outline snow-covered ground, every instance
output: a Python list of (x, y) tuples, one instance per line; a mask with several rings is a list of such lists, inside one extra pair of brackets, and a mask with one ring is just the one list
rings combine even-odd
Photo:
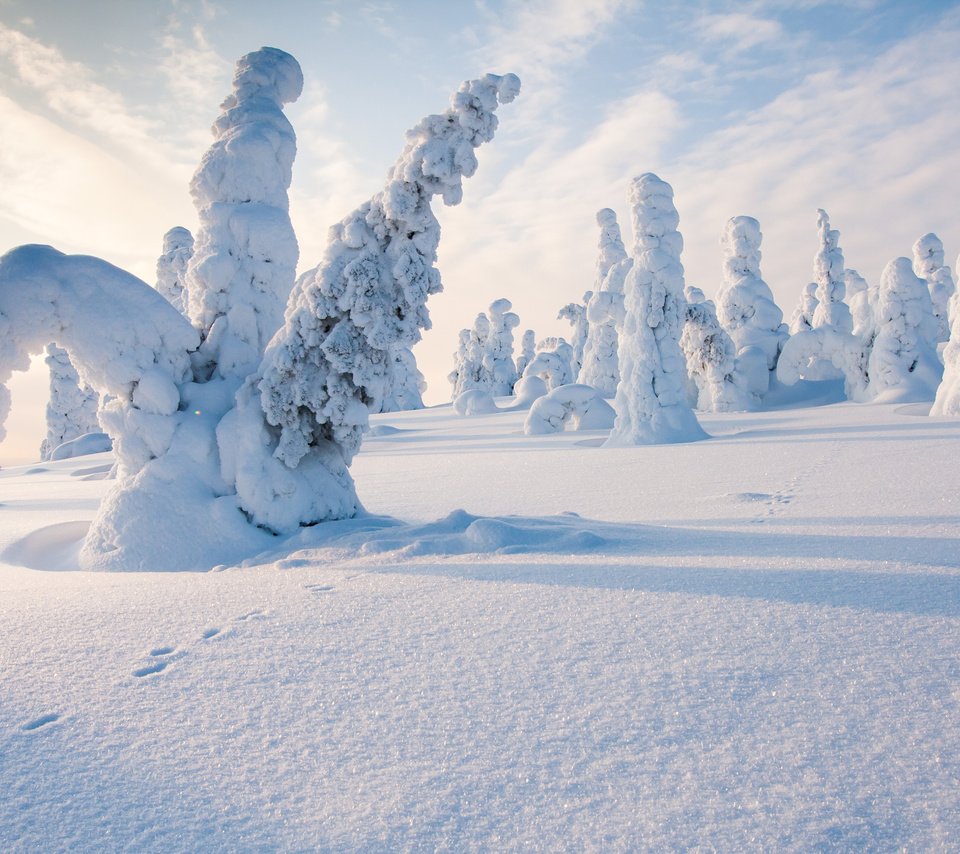
[(524, 411), (459, 418), (447, 407), (379, 416), (352, 469), (369, 518), (315, 526), (244, 566), (203, 573), (83, 573), (72, 570), (80, 537), (107, 487), (108, 454), (0, 471), (0, 841), (3, 850), (625, 850), (702, 847), (724, 850), (939, 850), (960, 848), (960, 419), (923, 417), (929, 406), (840, 404), (760, 413), (700, 415), (710, 441), (656, 447), (602, 448), (604, 432), (523, 436)]

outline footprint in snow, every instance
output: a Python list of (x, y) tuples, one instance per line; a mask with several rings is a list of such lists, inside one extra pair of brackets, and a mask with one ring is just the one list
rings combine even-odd
[(210, 639), (217, 636), (222, 630), (218, 628), (208, 628), (201, 634), (201, 639), (206, 640)]
[(304, 588), (313, 594), (319, 596), (333, 592), (335, 588), (331, 585), (314, 584), (304, 585)]
[(55, 713), (51, 713), (39, 717), (22, 725), (21, 729), (25, 732), (31, 732), (39, 729), (60, 719), (60, 715)]
[(169, 663), (169, 659), (159, 659), (133, 671), (133, 677), (141, 678), (161, 672), (166, 669)]

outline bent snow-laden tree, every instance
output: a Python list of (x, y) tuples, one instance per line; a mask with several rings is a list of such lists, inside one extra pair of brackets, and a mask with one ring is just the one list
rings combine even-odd
[(601, 230), (599, 240), (594, 291), (586, 306), (587, 338), (584, 344), (581, 367), (577, 379), (578, 383), (590, 385), (610, 397), (614, 396), (619, 379), (618, 356), (618, 328), (623, 319), (623, 288), (626, 276), (633, 262), (625, 250), (615, 212), (605, 207), (597, 213), (596, 218)]
[(619, 338), (619, 359), (620, 379), (615, 396), (616, 422), (606, 444), (612, 446), (684, 442), (707, 438), (685, 397), (686, 362), (679, 343), (687, 305), (684, 295), (684, 272), (680, 260), (684, 241), (677, 229), (679, 217), (673, 202), (673, 188), (653, 174), (647, 173), (633, 180), (629, 196), (633, 212), (634, 262), (626, 278), (624, 304), (625, 319)]
[[(439, 230), (429, 204), (436, 193), (449, 205), (461, 201), (461, 180), (476, 170), (475, 148), (493, 137), (496, 107), (518, 94), (518, 78), (492, 75), (463, 84), (446, 113), (429, 117), (412, 130), (384, 190), (333, 229), (323, 263), (299, 279), (282, 327), (262, 355), (258, 351), (281, 319), (284, 282), (295, 259), (286, 228), (286, 155), (295, 143), (276, 114), (299, 86), (296, 60), (279, 50), (264, 49), (241, 59), (217, 139), (194, 179), (194, 198), (200, 203), (235, 183), (257, 192), (256, 211), (242, 209), (250, 197), (224, 196), (209, 202), (208, 239), (199, 233), (188, 280), (191, 325), (155, 289), (99, 259), (64, 255), (49, 247), (20, 247), (0, 259), (0, 383), (27, 364), (28, 356), (52, 340), (69, 351), (82, 380), (111, 399), (99, 418), (114, 440), (119, 474), (87, 536), (80, 557), (84, 568), (135, 569), (202, 568), (248, 556), (271, 544), (271, 534), (357, 513), (359, 505), (347, 467), (359, 445), (369, 409), (384, 397), (392, 348), (412, 346), (428, 323), (425, 300), (441, 288), (435, 262)], [(0, 415), (6, 415), (10, 396), (2, 389)], [(252, 361), (254, 373), (240, 376)]]

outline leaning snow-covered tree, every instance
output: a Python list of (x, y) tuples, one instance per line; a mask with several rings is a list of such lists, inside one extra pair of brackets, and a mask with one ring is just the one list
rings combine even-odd
[(46, 409), (47, 435), (41, 444), (40, 453), (41, 460), (47, 460), (58, 446), (86, 434), (100, 431), (97, 413), (99, 406), (99, 394), (81, 381), (65, 349), (49, 343), (46, 348), (45, 362), (48, 367), (50, 380), (50, 397)]
[[(183, 569), (240, 559), (270, 545), (273, 534), (357, 513), (359, 506), (348, 467), (358, 447), (369, 409), (384, 397), (392, 348), (412, 346), (429, 323), (425, 300), (441, 288), (435, 265), (439, 228), (429, 205), (435, 194), (451, 205), (461, 200), (461, 180), (476, 171), (475, 148), (494, 137), (497, 104), (511, 101), (520, 89), (517, 77), (491, 75), (463, 84), (445, 113), (428, 117), (413, 129), (383, 191), (333, 228), (322, 264), (299, 279), (283, 323), (262, 356), (257, 352), (280, 317), (276, 309), (295, 253), (285, 215), (287, 160), (295, 142), (277, 113), (300, 88), (297, 61), (284, 52), (265, 48), (241, 59), (214, 145), (193, 180), (194, 199), (209, 200), (188, 278), (191, 324), (147, 284), (99, 259), (64, 255), (49, 247), (23, 246), (0, 258), (0, 382), (27, 366), (29, 354), (52, 340), (70, 352), (81, 379), (112, 399), (102, 409), (99, 421), (115, 440), (118, 480), (102, 503), (81, 550), (81, 566), (92, 569)], [(0, 414), (6, 414), (10, 396), (2, 389)], [(216, 194), (233, 185), (244, 192)], [(253, 374), (240, 375), (252, 361)]]
[(482, 360), (484, 374), (489, 378), (489, 393), (495, 396), (511, 395), (518, 378), (513, 353), (513, 331), (520, 323), (518, 315), (511, 311), (512, 305), (508, 299), (497, 299), (488, 308), (489, 329)]
[(597, 213), (596, 217), (600, 232), (594, 291), (586, 306), (587, 335), (577, 382), (592, 386), (611, 398), (615, 393), (620, 374), (618, 366), (618, 328), (623, 319), (623, 289), (626, 276), (633, 262), (625, 250), (616, 214), (612, 209), (604, 208)]
[(183, 314), (187, 313), (186, 271), (194, 250), (194, 240), (190, 231), (183, 227), (177, 226), (165, 233), (163, 240), (163, 252), (157, 261), (156, 270), (157, 283), (156, 288), (175, 308)]
[(696, 398), (692, 403), (699, 411), (714, 412), (742, 411), (753, 408), (756, 402), (753, 396), (738, 383), (736, 350), (734, 342), (720, 323), (713, 303), (704, 299), (702, 291), (697, 288), (686, 287), (687, 304), (680, 344), (685, 356), (688, 376), (696, 388)]
[(619, 338), (619, 359), (620, 379), (615, 396), (616, 422), (606, 444), (612, 446), (684, 442), (707, 438), (685, 397), (686, 362), (679, 343), (687, 305), (684, 295), (684, 273), (680, 258), (684, 242), (678, 230), (679, 216), (674, 205), (672, 187), (653, 174), (647, 173), (632, 180), (629, 197), (633, 212), (634, 262), (625, 282), (624, 321)]
[(776, 368), (777, 358), (788, 335), (782, 312), (775, 302), (772, 292), (761, 276), (760, 269), (762, 234), (757, 220), (747, 216), (737, 216), (728, 220), (721, 238), (724, 257), (722, 286), (717, 297), (716, 313), (720, 323), (734, 342), (737, 360), (737, 371), (742, 377), (741, 384), (758, 399), (768, 391), (771, 373)]
[(916, 275), (925, 281), (932, 301), (934, 315), (937, 319), (936, 336), (936, 343), (946, 342), (950, 336), (950, 323), (949, 310), (950, 302), (957, 290), (951, 269), (945, 265), (945, 257), (942, 242), (936, 234), (928, 233), (916, 241), (913, 246), (913, 268)]
[(933, 399), (941, 379), (943, 368), (937, 356), (934, 343), (936, 324), (932, 302), (925, 281), (915, 275), (910, 258), (898, 258), (887, 264), (881, 276), (877, 330), (868, 364), (871, 398), (886, 402), (909, 402)]

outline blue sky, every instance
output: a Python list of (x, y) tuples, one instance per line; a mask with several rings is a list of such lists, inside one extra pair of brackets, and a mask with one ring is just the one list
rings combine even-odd
[[(327, 228), (376, 191), (403, 142), (403, 131), (427, 113), (440, 111), (461, 80), (490, 71), (517, 73), (524, 82), (520, 99), (502, 109), (498, 138), (479, 152), (480, 166), (459, 208), (441, 211), (440, 267), (447, 290), (430, 303), (435, 326), (416, 351), (433, 402), (444, 400), (457, 331), (497, 297), (511, 298), (523, 324), (541, 335), (564, 333), (556, 311), (591, 287), (596, 241), (595, 210), (608, 205), (618, 211), (629, 246), (628, 179), (653, 170), (675, 188), (689, 281), (713, 296), (720, 280), (719, 232), (730, 215), (753, 214), (765, 231), (763, 273), (788, 317), (812, 271), (817, 206), (828, 209), (850, 266), (876, 282), (884, 264), (929, 230), (941, 235), (951, 262), (960, 250), (960, 90), (960, 3), (774, 0), (737, 3), (534, 0), (527, 2), (194, 2), (190, 0), (120, 0), (65, 3), (54, 0), (0, 0), (0, 252), (24, 242), (50, 243), (65, 251), (99, 255), (151, 281), (164, 230), (174, 225), (196, 226), (186, 184), (205, 147), (237, 57), (264, 44), (284, 48), (299, 59), (307, 81), (303, 97), (287, 110), (300, 140), (290, 204), (305, 269), (319, 261)], [(34, 379), (16, 382), (11, 437), (0, 445), (0, 464), (31, 457), (42, 436), (37, 420), (43, 391)]]

